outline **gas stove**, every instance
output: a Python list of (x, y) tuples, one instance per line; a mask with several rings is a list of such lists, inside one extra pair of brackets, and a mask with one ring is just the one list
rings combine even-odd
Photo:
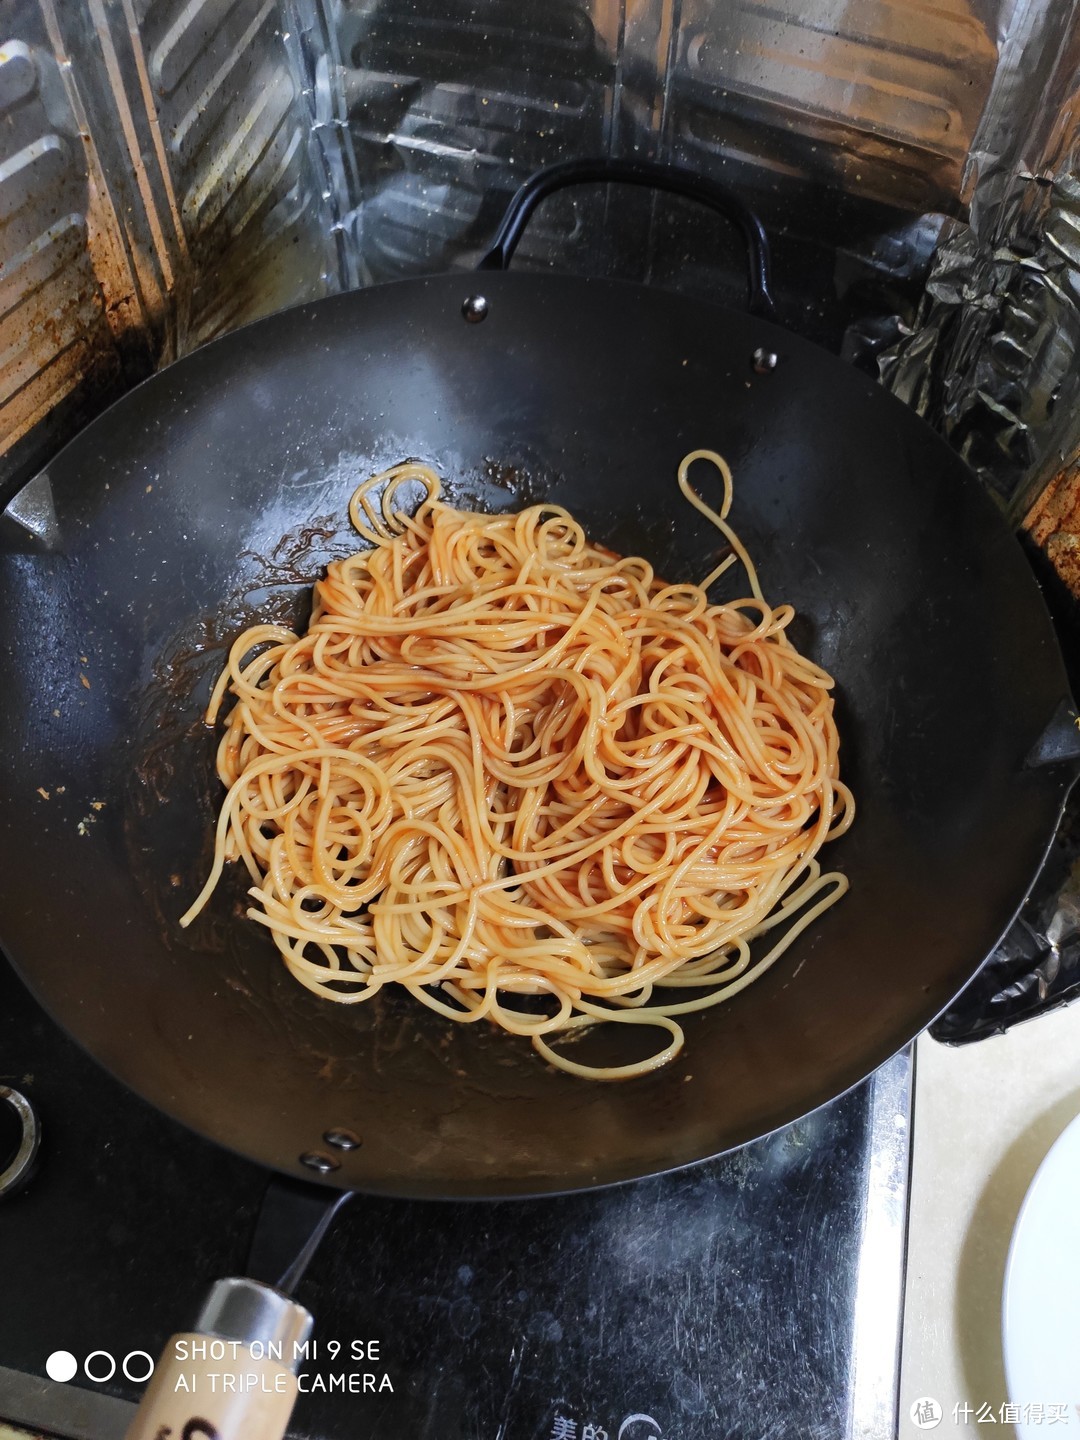
[[(289, 1435), (317, 1440), (735, 1440), (886, 1440), (895, 1433), (909, 1155), (911, 1052), (905, 1050), (855, 1090), (772, 1136), (700, 1166), (604, 1191), (531, 1201), (426, 1203), (357, 1197), (341, 1212), (296, 1294), (316, 1318)], [(242, 1272), (268, 1174), (178, 1126), (121, 1087), (52, 1024), (4, 961), (0, 966), (0, 1080), (30, 1098), (41, 1119), (39, 1167), (26, 1188), (0, 1202), (0, 1418), (72, 1440), (121, 1440), (148, 1366), (171, 1334), (187, 1329), (214, 1279)]]

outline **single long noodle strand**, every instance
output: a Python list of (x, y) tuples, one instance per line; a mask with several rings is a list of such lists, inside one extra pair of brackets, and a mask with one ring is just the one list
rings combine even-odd
[[(204, 908), (229, 861), (242, 861), (252, 876), (250, 917), (269, 929), (285, 964), (300, 983), (328, 1000), (354, 1005), (395, 984), (442, 1017), (472, 1024), (483, 1019), (529, 1040), (542, 1059), (575, 1076), (613, 1080), (641, 1076), (669, 1062), (684, 1046), (680, 1016), (721, 1003), (753, 983), (848, 886), (843, 874), (822, 872), (816, 853), (851, 824), (855, 804), (840, 775), (831, 678), (787, 640), (792, 608), (767, 604), (748, 553), (728, 523), (734, 484), (724, 457), (701, 449), (677, 467), (681, 493), (721, 531), (733, 551), (701, 584), (665, 585), (641, 557), (619, 557), (592, 542), (567, 510), (548, 504), (501, 516), (461, 511), (442, 502), (438, 474), (416, 461), (396, 466), (360, 484), (348, 505), (352, 523), (371, 548), (331, 564), (316, 588), (307, 634), (258, 625), (236, 638), (206, 714), (212, 725), (227, 694), (235, 698), (218, 751), (218, 773), (228, 791), (218, 819), (213, 864), (204, 888), (180, 923), (188, 926)], [(602, 1067), (576, 1060), (556, 1044), (602, 1024), (659, 1030), (660, 1044), (646, 1058)], [(713, 605), (705, 592), (737, 560), (747, 572), (749, 596)], [(703, 500), (688, 478), (695, 462), (711, 463), (724, 485), (719, 511)], [(779, 926), (779, 938), (760, 956), (750, 943)]]
[[(755, 567), (747, 551), (726, 521), (733, 498), (733, 477), (727, 462), (716, 452), (709, 450), (697, 450), (687, 455), (680, 463), (677, 476), (680, 489), (686, 498), (720, 530), (728, 540), (734, 553), (714, 569), (701, 583), (700, 590), (707, 591), (715, 580), (733, 564), (736, 557), (741, 561), (756, 599), (764, 603)], [(710, 461), (721, 474), (724, 488), (724, 501), (719, 515), (696, 493), (689, 480), (689, 467), (696, 460)]]

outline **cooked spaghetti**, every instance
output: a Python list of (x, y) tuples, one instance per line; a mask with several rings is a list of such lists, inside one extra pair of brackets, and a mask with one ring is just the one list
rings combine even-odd
[[(721, 1003), (753, 982), (848, 885), (842, 873), (822, 873), (816, 852), (853, 819), (852, 795), (840, 780), (830, 676), (796, 650), (786, 636), (794, 611), (765, 602), (752, 563), (728, 525), (732, 475), (720, 455), (697, 450), (678, 467), (682, 493), (724, 533), (732, 553), (700, 584), (665, 584), (642, 557), (620, 557), (592, 542), (567, 510), (547, 504), (508, 514), (468, 513), (442, 502), (438, 476), (423, 464), (402, 464), (363, 483), (352, 497), (349, 516), (370, 547), (327, 566), (305, 634), (259, 624), (236, 639), (205, 716), (214, 724), (227, 689), (235, 698), (217, 758), (225, 786), (211, 874), (182, 926), (201, 912), (228, 861), (242, 860), (253, 880), (251, 918), (268, 927), (292, 974), (309, 989), (337, 1003), (361, 1003), (393, 983), (451, 1021), (489, 1021), (524, 1037), (553, 1065), (577, 1075), (613, 1080), (641, 1074), (669, 1062), (684, 1043), (678, 1016)], [(552, 1043), (600, 1022), (659, 1027), (662, 1043), (644, 1060), (607, 1067), (586, 1064)], [(705, 591), (736, 560), (745, 566), (752, 595), (731, 603), (712, 604)], [(724, 500), (717, 513), (690, 487), (689, 466), (709, 460), (723, 479)], [(750, 942), (779, 927), (781, 937), (753, 956)], [(411, 514), (401, 502), (419, 486), (424, 498)]]

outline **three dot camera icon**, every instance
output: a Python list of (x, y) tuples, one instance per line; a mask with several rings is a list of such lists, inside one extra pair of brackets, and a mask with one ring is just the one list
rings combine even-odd
[(920, 1397), (913, 1402), (909, 1412), (911, 1420), (915, 1427), (922, 1430), (928, 1430), (936, 1428), (941, 1422), (943, 1418), (943, 1411), (941, 1405), (931, 1397)]
[(91, 1352), (81, 1364), (71, 1352), (59, 1350), (48, 1355), (45, 1364), (46, 1375), (54, 1382), (67, 1383), (76, 1378), (80, 1370), (86, 1379), (98, 1383), (108, 1382), (120, 1368), (125, 1377), (136, 1383), (143, 1383), (149, 1379), (154, 1369), (154, 1359), (145, 1351), (131, 1351), (118, 1362), (109, 1352), (100, 1350)]

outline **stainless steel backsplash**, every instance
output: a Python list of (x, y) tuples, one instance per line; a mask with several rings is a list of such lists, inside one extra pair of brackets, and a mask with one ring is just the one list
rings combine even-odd
[[(1080, 179), (1074, 176), (1076, 4), (1041, 0), (803, 0), (697, 0), (4, 0), (0, 10), (0, 478), (10, 490), (117, 392), (205, 340), (276, 308), (343, 288), (476, 263), (514, 187), (537, 166), (581, 154), (643, 155), (676, 162), (734, 184), (760, 212), (773, 241), (782, 319), (868, 367), (881, 360), (885, 378), (962, 448), (1004, 503), (1018, 513), (1075, 442), (1070, 414), (1078, 324), (1072, 278), (1080, 261)], [(734, 237), (686, 202), (615, 189), (560, 195), (542, 208), (514, 263), (626, 276), (740, 304), (743, 270)]]
[(337, 286), (327, 200), (303, 82), (282, 34), (282, 20), (276, 0), (5, 0), (0, 13), (0, 442), (9, 476), (26, 473), (117, 392), (205, 339), (255, 316)]

